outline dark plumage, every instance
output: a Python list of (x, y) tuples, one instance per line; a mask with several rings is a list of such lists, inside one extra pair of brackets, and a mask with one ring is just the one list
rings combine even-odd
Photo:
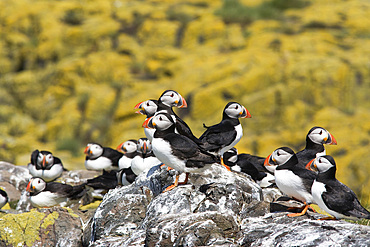
[(317, 126), (310, 129), (306, 137), (306, 144), (305, 149), (302, 150), (296, 153), (298, 160), (299, 164), (298, 165), (302, 168), (304, 168), (308, 162), (317, 157), (317, 156), (321, 156), (326, 154), (324, 144), (332, 145), (336, 145), (337, 143), (333, 135), (332, 135), (325, 129)]
[(103, 174), (94, 178), (90, 179), (87, 180), (86, 185), (87, 186), (94, 188), (92, 189), (100, 190), (109, 191), (107, 190), (113, 189), (118, 185), (117, 180), (117, 171), (115, 170), (107, 171), (103, 170)]
[[(172, 116), (167, 113), (158, 113), (147, 121), (142, 126), (156, 129), (152, 143), (152, 150), (156, 157), (163, 163), (169, 166), (179, 172), (186, 172), (187, 174), (191, 172), (197, 172), (201, 169), (206, 167), (207, 165), (219, 162), (219, 159), (215, 156), (209, 153), (200, 147), (188, 137), (175, 133), (175, 123)], [(178, 174), (175, 180), (178, 181)]]
[(326, 155), (324, 156), (318, 157), (307, 165), (307, 169), (318, 171), (318, 174), (312, 186), (311, 191), (314, 199), (321, 209), (325, 211), (329, 214), (338, 219), (350, 219), (355, 220), (362, 218), (370, 219), (370, 212), (363, 207), (359, 201), (355, 193), (348, 187), (336, 179), (335, 175), (336, 173), (336, 164), (332, 156)]
[(206, 150), (217, 154), (222, 157), (224, 152), (225, 152), (234, 146), (241, 138), (243, 134), (242, 128), (238, 118), (250, 118), (251, 116), (249, 112), (245, 108), (245, 107), (235, 102), (229, 102), (225, 107), (223, 111), (223, 116), (221, 122), (215, 125), (208, 127), (204, 125), (207, 129), (202, 135), (199, 139), (202, 143), (202, 147)]
[(267, 172), (265, 172), (265, 169), (258, 167), (253, 163), (250, 160), (256, 161), (256, 159), (259, 163), (262, 159), (262, 165), (265, 159), (263, 158), (258, 159), (258, 156), (252, 156), (248, 154), (238, 154), (236, 148), (232, 148), (225, 152), (223, 158), (224, 164), (228, 166), (233, 170), (245, 173), (251, 176), (254, 181), (258, 183), (262, 187), (268, 187), (274, 184), (274, 176)]

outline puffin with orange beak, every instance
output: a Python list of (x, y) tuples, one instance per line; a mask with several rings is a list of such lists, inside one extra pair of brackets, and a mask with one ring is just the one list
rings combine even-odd
[(305, 205), (300, 213), (296, 213), (288, 214), (289, 217), (293, 217), (300, 216), (304, 215), (310, 206), (308, 205), (316, 202), (315, 201), (311, 194), (311, 187), (316, 176), (315, 172), (308, 170), (297, 165), (299, 160), (293, 150), (288, 147), (282, 147), (277, 149), (265, 159), (264, 166), (276, 166), (275, 173), (274, 171), (275, 182), (278, 188), (286, 195), (304, 203)]
[(86, 155), (85, 162), (85, 168), (89, 170), (116, 170), (119, 168), (118, 162), (119, 160), (124, 154), (114, 149), (108, 147), (104, 147), (101, 145), (97, 143), (88, 143), (84, 151)]
[(240, 104), (236, 102), (229, 102), (225, 107), (223, 111), (223, 116), (221, 122), (212, 126), (207, 127), (206, 125), (203, 126), (207, 129), (202, 135), (199, 139), (202, 142), (201, 147), (210, 152), (221, 157), (221, 161), (223, 165), (223, 154), (237, 144), (243, 135), (243, 130), (239, 118), (251, 118), (251, 114), (249, 112), (245, 107)]
[[(176, 133), (175, 132), (175, 122), (172, 116), (167, 113), (156, 113), (154, 116), (146, 120), (143, 124), (144, 128), (156, 128), (152, 142), (152, 149), (155, 156), (163, 163), (172, 168), (176, 171), (176, 178), (174, 184), (166, 188), (165, 192), (174, 188), (180, 184), (186, 184), (190, 173), (197, 173), (207, 168), (209, 165), (220, 162), (219, 158), (205, 150), (192, 140), (186, 136)], [(179, 177), (182, 172), (186, 172), (186, 179), (181, 183), (179, 183)]]
[(30, 178), (30, 180), (25, 191), (29, 192), (30, 197), (30, 201), (33, 207), (43, 207), (62, 206), (62, 207), (71, 205), (73, 203), (78, 203), (79, 201), (86, 193), (85, 184), (73, 186), (66, 184), (61, 183), (53, 182), (46, 183), (42, 178), (36, 177)]
[(320, 156), (326, 155), (325, 144), (328, 145), (337, 145), (337, 142), (333, 135), (331, 134), (325, 129), (324, 128), (315, 126), (316, 127), (311, 128), (308, 133), (306, 137), (306, 144), (305, 149), (302, 150), (296, 153), (299, 163), (300, 168), (304, 168), (308, 162), (317, 157)]
[[(176, 127), (175, 132), (180, 134), (186, 136), (191, 139), (195, 142), (199, 144), (201, 143), (197, 137), (195, 137), (190, 128), (186, 123), (186, 122), (176, 115), (172, 108), (174, 107), (181, 108), (187, 108), (187, 103), (183, 97), (177, 92), (173, 90), (165, 90), (161, 95), (157, 101), (153, 100), (149, 100), (147, 101), (141, 102), (135, 106), (135, 109), (141, 109), (135, 113), (145, 113), (148, 118), (155, 115), (157, 113), (166, 113), (170, 114), (173, 118)], [(155, 130), (145, 128), (144, 132), (146, 133), (146, 137), (152, 142), (153, 135)], [(155, 109), (154, 104), (158, 107)], [(155, 110), (155, 113), (152, 112)]]
[(137, 176), (153, 167), (153, 166), (158, 165), (161, 163), (155, 156), (152, 152), (151, 142), (146, 138), (140, 138), (137, 142), (137, 151), (138, 155), (133, 158), (131, 162), (131, 166), (128, 168), (119, 170), (117, 175), (118, 179), (118, 183), (121, 185), (128, 185), (134, 182)]
[(51, 152), (43, 150), (44, 151), (34, 150), (31, 155), (30, 163), (29, 163), (27, 167), (30, 173), (33, 177), (40, 177), (46, 181), (49, 182), (54, 180), (61, 176), (64, 170), (65, 170), (61, 161), (58, 157), (53, 156)]
[(137, 151), (137, 140), (131, 139), (121, 143), (116, 149), (117, 150), (123, 153), (123, 156), (119, 159), (118, 163), (119, 165), (119, 169), (129, 168), (134, 157), (138, 156), (139, 154)]
[(307, 164), (306, 168), (318, 172), (318, 174), (311, 188), (311, 192), (314, 199), (320, 208), (332, 216), (333, 217), (324, 217), (319, 220), (332, 219), (344, 219), (357, 220), (361, 218), (370, 219), (370, 212), (365, 209), (361, 204), (356, 195), (351, 189), (336, 179), (335, 175), (336, 173), (336, 164), (333, 157), (328, 155), (321, 156), (314, 159)]

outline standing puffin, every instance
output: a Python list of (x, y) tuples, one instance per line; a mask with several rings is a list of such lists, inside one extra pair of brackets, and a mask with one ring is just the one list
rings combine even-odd
[[(231, 170), (245, 173), (251, 176), (254, 181), (262, 188), (265, 188), (270, 186), (274, 184), (274, 175), (259, 169), (251, 162), (250, 161), (250, 156), (251, 155), (242, 153), (243, 154), (238, 154), (238, 150), (234, 147), (224, 153), (223, 158), (224, 164), (228, 166)], [(264, 158), (262, 158), (263, 160), (264, 162)]]
[(304, 203), (305, 205), (301, 213), (288, 214), (288, 216), (292, 217), (304, 215), (309, 207), (309, 204), (315, 203), (314, 199), (311, 194), (311, 187), (316, 176), (315, 172), (304, 169), (297, 165), (298, 161), (297, 157), (293, 150), (288, 147), (282, 147), (277, 149), (265, 159), (265, 166), (273, 165), (277, 166), (275, 170), (275, 182), (278, 188), (284, 193), (288, 196), (300, 201)]
[(44, 151), (34, 150), (31, 155), (31, 158), (30, 162), (27, 167), (30, 173), (33, 177), (41, 177), (47, 182), (53, 181), (62, 175), (63, 170), (65, 170), (61, 161), (58, 157), (53, 156), (51, 152), (43, 150)]
[(329, 219), (346, 219), (357, 220), (361, 218), (370, 219), (370, 212), (365, 209), (360, 203), (355, 193), (348, 187), (336, 179), (335, 175), (336, 173), (336, 164), (332, 156), (326, 155), (325, 156), (317, 157), (307, 164), (306, 168), (319, 172), (312, 186), (311, 191), (313, 198), (321, 209), (334, 217), (325, 217), (320, 220)]
[(135, 156), (139, 155), (137, 151), (137, 140), (131, 139), (120, 144), (116, 149), (117, 150), (123, 153), (123, 156), (118, 160), (119, 169), (129, 168), (131, 165), (132, 160)]
[(148, 170), (154, 166), (161, 163), (155, 156), (152, 151), (151, 142), (146, 138), (140, 138), (137, 142), (137, 149), (138, 155), (133, 158), (130, 167), (125, 169), (120, 170), (117, 175), (118, 179), (118, 183), (122, 185), (128, 185), (134, 182), (137, 176), (143, 172)]
[(221, 122), (215, 125), (208, 127), (204, 125), (207, 129), (202, 135), (199, 139), (202, 143), (202, 147), (208, 151), (216, 154), (220, 156), (222, 161), (223, 154), (228, 150), (237, 144), (243, 135), (242, 127), (239, 121), (239, 118), (251, 118), (251, 115), (247, 109), (243, 106), (236, 102), (229, 102), (225, 107), (223, 111), (223, 116)]
[(203, 149), (188, 137), (175, 133), (175, 122), (169, 113), (159, 113), (144, 122), (143, 127), (156, 129), (152, 143), (152, 149), (155, 156), (163, 163), (172, 168), (177, 172), (174, 184), (168, 187), (165, 191), (169, 191), (178, 185), (179, 173), (184, 172), (186, 173), (186, 177), (183, 183), (187, 183), (189, 174), (202, 171), (204, 169), (209, 165), (220, 162), (217, 156), (215, 156)]
[(29, 181), (26, 189), (30, 194), (30, 201), (33, 207), (50, 207), (59, 205), (63, 207), (68, 206), (73, 203), (77, 203), (86, 193), (85, 184), (74, 186), (69, 185), (56, 182), (52, 182), (46, 183), (42, 178), (34, 177)]
[(0, 188), (0, 210), (8, 201), (8, 196), (7, 194), (4, 190)]
[(317, 126), (310, 129), (306, 137), (306, 148), (296, 153), (299, 162), (299, 166), (303, 168), (305, 167), (307, 163), (318, 156), (321, 156), (326, 155), (324, 144), (333, 145), (337, 145), (337, 142), (333, 135), (329, 133), (330, 132), (325, 129)]
[(99, 144), (95, 143), (88, 143), (84, 151), (86, 155), (85, 164), (86, 169), (91, 170), (114, 170), (119, 168), (118, 162), (119, 160), (123, 155), (123, 153), (108, 147), (103, 147)]

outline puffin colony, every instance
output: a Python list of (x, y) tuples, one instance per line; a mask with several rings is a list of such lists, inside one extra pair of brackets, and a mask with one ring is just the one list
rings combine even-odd
[[(267, 157), (260, 157), (252, 154), (240, 153), (234, 146), (241, 140), (243, 133), (241, 118), (251, 118), (251, 114), (244, 106), (237, 102), (228, 102), (223, 110), (221, 121), (214, 125), (208, 126), (204, 124), (205, 131), (199, 138), (195, 136), (189, 126), (173, 111), (173, 107), (186, 108), (188, 104), (179, 93), (173, 90), (165, 90), (157, 100), (151, 99), (138, 103), (134, 108), (138, 114), (146, 115), (143, 125), (145, 136), (139, 139), (130, 139), (118, 145), (116, 149), (106, 147), (94, 142), (88, 143), (84, 151), (86, 155), (85, 162), (85, 169), (100, 171), (101, 175), (88, 179), (83, 184), (71, 185), (54, 181), (60, 177), (65, 169), (60, 158), (45, 150), (36, 150), (32, 152), (28, 169), (32, 176), (26, 188), (32, 207), (68, 206), (81, 204), (84, 196), (89, 193), (95, 198), (100, 199), (111, 189), (132, 184), (138, 176), (156, 166), (160, 169), (173, 169), (175, 175), (173, 184), (164, 189), (162, 194), (189, 182), (189, 176), (194, 173), (201, 173), (213, 164), (223, 167), (224, 172), (240, 172), (248, 174), (261, 188), (276, 187), (285, 195), (304, 204), (299, 213), (288, 213), (287, 217), (295, 217), (303, 215), (311, 208), (311, 204), (315, 204), (331, 216), (319, 219), (348, 219), (357, 220), (361, 218), (370, 219), (370, 214), (360, 203), (354, 192), (348, 187), (336, 179), (336, 163), (332, 156), (326, 155), (325, 145), (337, 145), (334, 135), (324, 128), (315, 126), (308, 131), (305, 148), (295, 153), (290, 147), (280, 147), (275, 150)], [(0, 188), (0, 209), (8, 202), (8, 197), (6, 192)], [(181, 173), (185, 175), (183, 181), (179, 181)]]

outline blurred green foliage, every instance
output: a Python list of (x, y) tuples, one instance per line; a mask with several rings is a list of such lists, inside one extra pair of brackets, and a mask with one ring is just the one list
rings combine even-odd
[(0, 4), (0, 98), (0, 159), (20, 165), (26, 165), (34, 148), (50, 150), (61, 159), (68, 169), (83, 169), (83, 149), (88, 142), (94, 141), (114, 148), (124, 140), (145, 136), (141, 127), (144, 117), (134, 113), (133, 107), (139, 102), (150, 98), (155, 99), (166, 89), (175, 89), (188, 100), (189, 109), (177, 109), (177, 113), (189, 124), (198, 137), (204, 131), (202, 124), (212, 125), (220, 121), (222, 110), (228, 101), (239, 101), (252, 113), (252, 119), (242, 120), (245, 135), (237, 146), (240, 151), (265, 156), (279, 146), (289, 146), (298, 151), (304, 147), (307, 131), (314, 126), (322, 126), (329, 130), (338, 141), (338, 146), (328, 146), (327, 153), (333, 155), (337, 162), (339, 179), (353, 189), (366, 203), (369, 194), (370, 154), (370, 68), (370, 3), (366, 0), (331, 1), (235, 0), (220, 1), (206, 0), (160, 1), (93, 0), (89, 1), (3, 0)]

